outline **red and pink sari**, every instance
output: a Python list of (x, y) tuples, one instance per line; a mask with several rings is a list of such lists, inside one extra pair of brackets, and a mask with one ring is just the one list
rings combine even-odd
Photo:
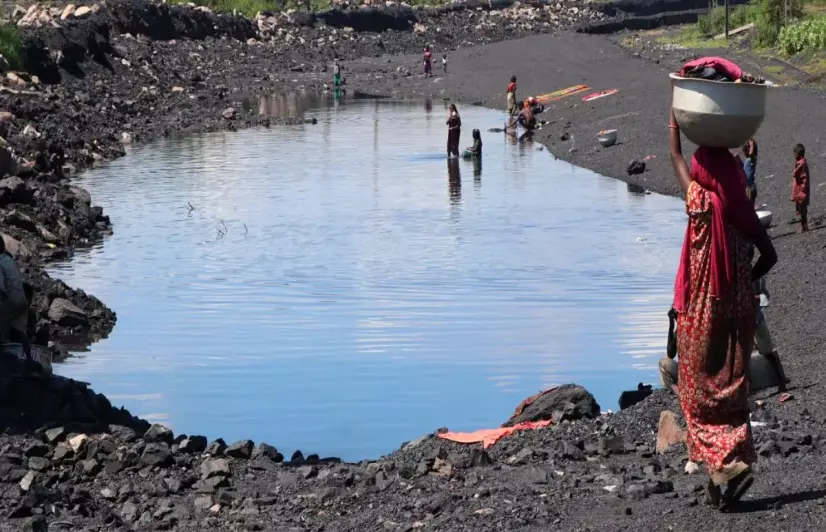
[(756, 459), (749, 420), (748, 390), (748, 368), (756, 324), (756, 306), (751, 277), (751, 247), (761, 230), (758, 218), (743, 190), (745, 178), (742, 167), (727, 149), (700, 147), (694, 155), (691, 166), (692, 182), (686, 194), (686, 208), (689, 220), (675, 286), (674, 307), (678, 313), (679, 388), (681, 405), (688, 425), (687, 444), (691, 461), (704, 463), (714, 483), (723, 484), (740, 474)]

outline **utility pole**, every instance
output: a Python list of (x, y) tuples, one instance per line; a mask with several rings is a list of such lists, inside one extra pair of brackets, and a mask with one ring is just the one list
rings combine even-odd
[(725, 0), (725, 37), (727, 41), (729, 38), (729, 0)]

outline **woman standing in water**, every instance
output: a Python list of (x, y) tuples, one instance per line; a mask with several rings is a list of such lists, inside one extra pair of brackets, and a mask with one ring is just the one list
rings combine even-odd
[[(752, 464), (756, 459), (750, 423), (748, 371), (756, 324), (756, 303), (752, 283), (766, 274), (778, 260), (775, 249), (743, 190), (744, 177), (742, 166), (727, 149), (700, 147), (694, 154), (690, 170), (682, 155), (679, 128), (672, 109), (670, 117), (670, 156), (677, 179), (685, 195), (688, 224), (675, 285), (674, 307), (677, 313), (677, 343), (681, 361), (679, 365), (679, 396), (688, 427), (687, 443), (690, 460), (704, 463), (710, 478), (706, 490), (706, 502), (725, 511), (737, 503), (753, 483)], [(752, 244), (760, 251), (760, 256), (752, 268), (750, 253)]]
[(459, 157), (459, 145), (461, 130), (461, 120), (455, 104), (451, 104), (449, 108), (449, 115), (446, 123), (449, 129), (448, 134), (447, 147), (448, 157), (454, 156)]

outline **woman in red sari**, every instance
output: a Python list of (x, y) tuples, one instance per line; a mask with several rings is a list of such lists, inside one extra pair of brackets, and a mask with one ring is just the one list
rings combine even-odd
[[(751, 465), (756, 459), (749, 418), (748, 389), (748, 368), (756, 324), (756, 304), (752, 282), (764, 276), (778, 260), (775, 249), (743, 190), (745, 178), (741, 165), (727, 149), (700, 147), (694, 154), (690, 170), (682, 155), (679, 129), (672, 110), (670, 120), (670, 154), (675, 174), (684, 193), (689, 220), (675, 286), (674, 306), (678, 315), (679, 388), (681, 404), (688, 427), (687, 443), (690, 460), (705, 465), (710, 478), (706, 491), (707, 502), (725, 511), (737, 503), (753, 482)], [(750, 256), (751, 247), (755, 245), (761, 255), (752, 267)]]
[(447, 144), (447, 151), (448, 157), (459, 157), (459, 146), (461, 130), (461, 119), (455, 104), (451, 104), (449, 108), (449, 114), (446, 123), (449, 130)]

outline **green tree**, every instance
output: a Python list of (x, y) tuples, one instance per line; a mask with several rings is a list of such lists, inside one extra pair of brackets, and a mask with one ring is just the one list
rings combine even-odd
[(777, 42), (781, 29), (785, 26), (793, 23), (799, 20), (803, 15), (803, 0), (758, 0), (756, 4), (756, 36), (757, 44), (761, 46), (774, 46)]

